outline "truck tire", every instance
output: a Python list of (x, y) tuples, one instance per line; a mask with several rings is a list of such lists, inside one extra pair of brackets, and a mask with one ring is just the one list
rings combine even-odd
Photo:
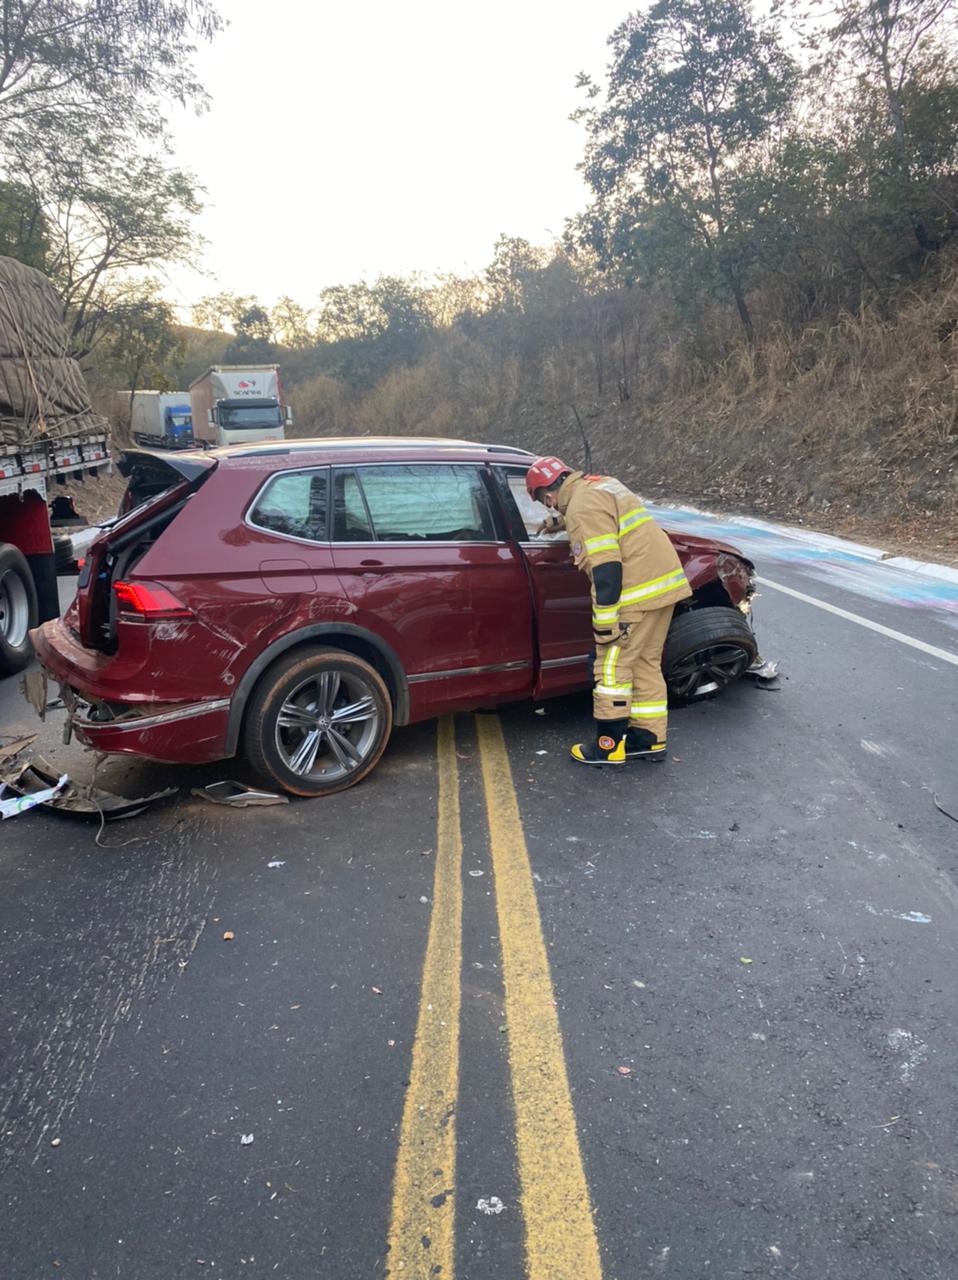
[(11, 675), (27, 666), (34, 654), (28, 631), (37, 625), (38, 615), (37, 595), (32, 575), (27, 561), (21, 552), (11, 545), (0, 543), (0, 676)]
[(71, 537), (60, 534), (55, 530), (53, 534), (53, 542), (56, 571), (58, 575), (67, 575), (76, 572), (76, 559), (73, 549), (73, 541)]
[(757, 642), (746, 618), (736, 608), (719, 606), (688, 610), (674, 617), (664, 646), (662, 667), (668, 689), (670, 706), (683, 706), (715, 696), (742, 676), (758, 654)]

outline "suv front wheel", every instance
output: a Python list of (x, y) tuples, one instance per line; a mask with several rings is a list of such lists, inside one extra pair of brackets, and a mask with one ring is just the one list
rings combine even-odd
[(335, 793), (356, 784), (370, 772), (384, 751), (392, 726), (392, 706), (386, 685), (376, 670), (364, 660), (344, 651), (314, 648), (297, 651), (279, 660), (262, 676), (247, 709), (244, 738), (245, 755), (257, 772), (275, 786), (294, 795), (313, 797)]
[(739, 610), (732, 607), (713, 606), (677, 614), (672, 621), (663, 652), (663, 671), (667, 685), (670, 706), (683, 706), (714, 696), (741, 677), (758, 655), (757, 645), (750, 626)]

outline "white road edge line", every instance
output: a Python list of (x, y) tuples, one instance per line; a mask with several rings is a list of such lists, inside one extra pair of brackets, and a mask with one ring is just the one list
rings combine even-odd
[(900, 642), (947, 663), (958, 666), (958, 655), (922, 641), (792, 588), (773, 581), (760, 575), (757, 580), (760, 584), (784, 593), (802, 601), (860, 625), (877, 633)]

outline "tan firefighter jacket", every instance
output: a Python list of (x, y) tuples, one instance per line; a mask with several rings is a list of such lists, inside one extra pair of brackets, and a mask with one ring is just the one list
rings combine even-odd
[(645, 611), (674, 605), (692, 594), (677, 554), (669, 538), (656, 524), (638, 497), (615, 478), (574, 472), (563, 483), (558, 494), (558, 507), (564, 518), (575, 564), (592, 579), (592, 571), (601, 564), (619, 561), (622, 565), (622, 588), (618, 603), (600, 606), (596, 602), (593, 584), (593, 625), (597, 630), (632, 620)]

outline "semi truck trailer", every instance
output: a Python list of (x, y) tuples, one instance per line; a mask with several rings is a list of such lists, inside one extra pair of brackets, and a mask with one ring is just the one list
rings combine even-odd
[(186, 392), (163, 393), (155, 390), (141, 390), (133, 394), (131, 410), (131, 434), (135, 442), (151, 447), (176, 449), (192, 447), (193, 441), (190, 393)]
[(215, 366), (191, 384), (190, 391), (194, 440), (197, 444), (212, 447), (263, 440), (284, 439), (286, 426), (292, 425), (291, 414), (283, 399), (279, 365), (248, 365), (244, 366)]
[(70, 356), (61, 300), (45, 275), (12, 259), (0, 256), (0, 677), (25, 668), (32, 656), (29, 629), (59, 614), (55, 551), (48, 504), (54, 487), (111, 469), (108, 422), (94, 413), (79, 367)]

